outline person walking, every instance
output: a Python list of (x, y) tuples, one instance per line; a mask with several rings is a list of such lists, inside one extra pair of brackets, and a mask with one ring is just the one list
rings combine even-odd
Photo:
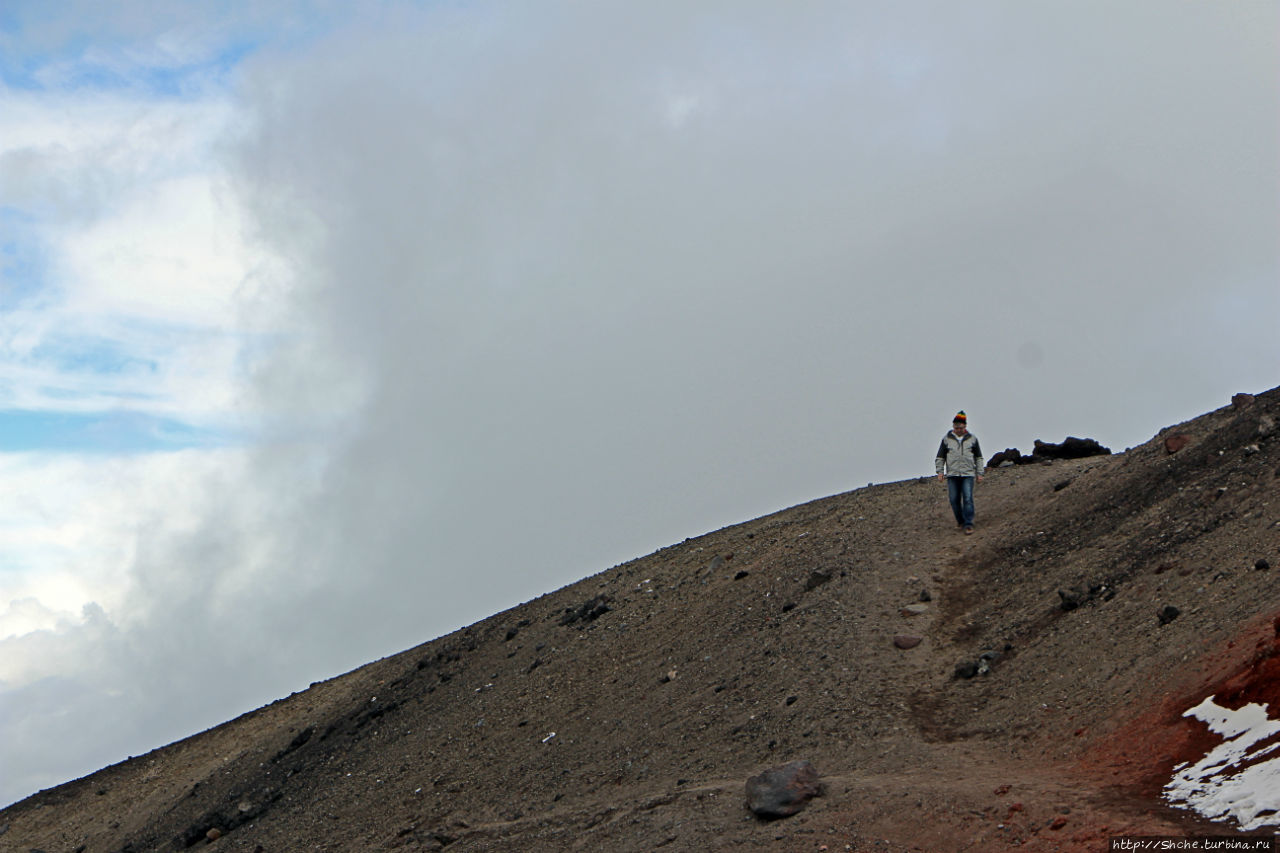
[(943, 438), (935, 459), (935, 467), (938, 479), (947, 482), (949, 499), (957, 524), (967, 535), (973, 533), (975, 513), (973, 495), (975, 480), (981, 482), (984, 462), (978, 438), (967, 430), (967, 414), (962, 410), (954, 416), (952, 428)]

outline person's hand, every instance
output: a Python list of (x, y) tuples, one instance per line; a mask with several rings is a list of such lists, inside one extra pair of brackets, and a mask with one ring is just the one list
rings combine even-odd
[(945, 479), (943, 474), (937, 474), (937, 478), (939, 482), (941, 482)]
[(984, 478), (983, 475), (977, 475), (976, 479), (978, 483), (979, 482), (982, 482)]

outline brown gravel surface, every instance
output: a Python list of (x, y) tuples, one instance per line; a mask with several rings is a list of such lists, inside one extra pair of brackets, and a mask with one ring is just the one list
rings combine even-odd
[[(943, 486), (930, 477), (858, 489), (692, 539), (598, 574), (465, 629), (306, 690), (194, 737), (27, 799), (0, 812), (0, 850), (53, 853), (213, 849), (227, 851), (653, 851), (1103, 851), (1111, 834), (1235, 834), (1163, 805), (1158, 794), (1172, 767), (1205, 743), (1203, 728), (1180, 713), (1227, 685), (1239, 696), (1276, 695), (1280, 622), (1280, 434), (1258, 430), (1280, 416), (1280, 388), (1169, 429), (1124, 454), (992, 470), (977, 488), (978, 531), (963, 537), (953, 525)], [(794, 817), (762, 821), (745, 808), (744, 782), (764, 769), (802, 758), (821, 773), (824, 792)], [(1174, 433), (1190, 438), (1175, 454), (1164, 443)], [(964, 662), (987, 670), (971, 678), (956, 676)], [(898, 637), (921, 638), (912, 649), (895, 646)], [(1158, 614), (1169, 605), (1180, 612), (1163, 624)]]

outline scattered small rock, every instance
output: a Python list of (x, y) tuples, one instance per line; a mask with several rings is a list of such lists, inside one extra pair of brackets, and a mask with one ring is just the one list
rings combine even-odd
[(1259, 558), (1255, 563), (1255, 569), (1260, 570), (1267, 570), (1271, 568), (1269, 561), (1265, 558)]
[(590, 623), (611, 610), (608, 597), (603, 595), (597, 595), (576, 608), (567, 608), (564, 615), (560, 621), (560, 625), (565, 626), (581, 621)]
[(956, 678), (966, 679), (970, 679), (976, 676), (979, 672), (980, 667), (978, 661), (964, 661), (956, 665), (954, 673)]
[(896, 635), (893, 639), (893, 643), (898, 649), (907, 650), (917, 647), (921, 644), (923, 638), (911, 635)]
[(1080, 607), (1087, 597), (1087, 593), (1079, 587), (1073, 587), (1069, 589), (1058, 589), (1057, 593), (1060, 599), (1060, 607), (1063, 611), (1070, 612)]
[(1068, 821), (1067, 818), (1061, 816), (1056, 818), (1050, 823), (1049, 828), (1052, 830), (1060, 830), (1065, 827)]
[(809, 800), (822, 794), (819, 774), (809, 761), (799, 760), (767, 770), (749, 779), (746, 784), (747, 805), (753, 813), (762, 818), (773, 819), (791, 816), (804, 809)]
[(210, 829), (204, 834), (209, 841), (216, 841), (222, 837), (222, 831), (216, 827)]
[(918, 616), (927, 613), (929, 608), (926, 604), (918, 603), (904, 606), (900, 611), (902, 616), (907, 617)]
[(1158, 612), (1158, 618), (1161, 625), (1166, 625), (1175, 620), (1180, 615), (1181, 611), (1176, 607), (1172, 605), (1166, 605)]
[(1234, 409), (1239, 410), (1252, 405), (1255, 401), (1255, 396), (1247, 393), (1237, 393), (1232, 396), (1231, 403)]
[(1166, 438), (1164, 442), (1166, 452), (1172, 455), (1183, 449), (1190, 443), (1191, 439), (1188, 435), (1181, 433), (1177, 433)]
[(932, 596), (928, 589), (923, 589), (920, 594), (919, 598), (920, 602), (932, 602)]
[(1053, 491), (1057, 492), (1062, 490), (1069, 486), (1072, 482), (1072, 480), (1068, 479), (1056, 483), (1053, 487)]
[(749, 572), (744, 570), (740, 570), (734, 575), (733, 580), (740, 580), (745, 578), (749, 576)]
[(833, 577), (832, 572), (825, 570), (812, 570), (806, 582), (805, 587), (805, 591), (811, 591), (816, 588), (831, 581)]
[(1257, 432), (1260, 438), (1267, 438), (1274, 434), (1276, 429), (1276, 421), (1271, 415), (1264, 415), (1260, 420)]

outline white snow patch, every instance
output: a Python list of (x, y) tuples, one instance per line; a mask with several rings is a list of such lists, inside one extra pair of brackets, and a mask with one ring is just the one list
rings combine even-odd
[(1190, 809), (1212, 820), (1233, 820), (1245, 831), (1280, 825), (1280, 720), (1270, 718), (1267, 705), (1250, 704), (1234, 711), (1218, 705), (1212, 696), (1183, 714), (1204, 721), (1212, 731), (1225, 739), (1197, 763), (1180, 765), (1164, 790), (1165, 797), (1176, 807)]

